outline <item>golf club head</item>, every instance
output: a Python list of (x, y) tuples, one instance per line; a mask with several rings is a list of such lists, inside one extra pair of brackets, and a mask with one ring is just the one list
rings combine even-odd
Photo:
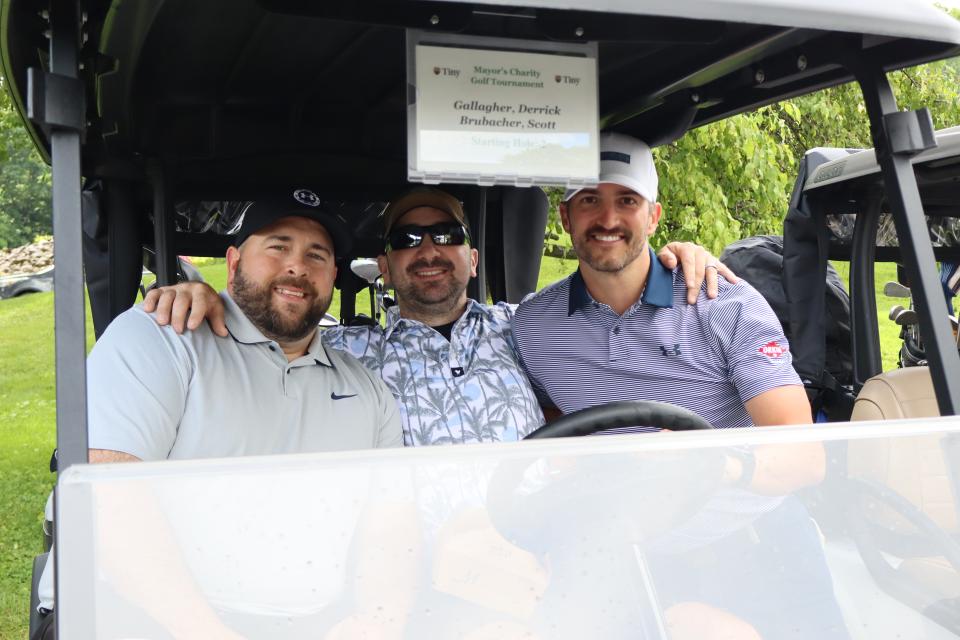
[(364, 280), (369, 284), (373, 284), (380, 275), (380, 270), (376, 260), (369, 258), (351, 260), (350, 267), (352, 272), (359, 277)]
[(914, 325), (918, 323), (918, 316), (915, 310), (909, 309), (904, 309), (899, 312), (894, 319), (895, 323), (901, 326)]
[[(896, 305), (891, 308), (888, 316), (890, 320), (895, 321), (898, 314), (904, 310), (904, 307), (901, 305)], [(892, 283), (887, 283), (890, 284)]]
[(885, 283), (883, 291), (885, 296), (901, 298), (907, 298), (911, 297), (911, 289), (897, 282), (890, 281)]
[(960, 264), (955, 264), (953, 269), (947, 280), (947, 285), (954, 295), (960, 294)]

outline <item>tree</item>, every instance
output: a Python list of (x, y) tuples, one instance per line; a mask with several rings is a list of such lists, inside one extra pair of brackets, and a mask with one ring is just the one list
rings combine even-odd
[[(695, 240), (717, 253), (729, 242), (745, 236), (763, 233), (780, 233), (800, 161), (807, 150), (821, 146), (859, 148), (872, 147), (865, 107), (858, 85), (848, 84), (769, 106), (693, 130), (673, 144), (656, 150), (665, 215), (657, 235), (659, 239)], [(891, 73), (890, 78), (901, 107), (906, 109), (929, 108), (937, 129), (960, 123), (960, 101), (957, 90), (960, 85), (960, 65), (956, 58)]]
[[(653, 245), (669, 240), (694, 240), (718, 254), (727, 243), (749, 235), (782, 232), (782, 223), (801, 159), (807, 150), (817, 147), (871, 148), (872, 144), (867, 116), (860, 89), (856, 84), (846, 84), (713, 123), (690, 131), (674, 143), (654, 150), (660, 179), (659, 197), (665, 212)], [(936, 129), (960, 124), (960, 57), (891, 73), (890, 79), (902, 109), (930, 108)], [(554, 234), (562, 245), (570, 243), (560, 225), (556, 208), (563, 191), (550, 189), (551, 210), (548, 242)], [(960, 20), (960, 10), (950, 10), (951, 15)]]
[(49, 167), (41, 160), (14, 107), (7, 92), (6, 82), (0, 77), (3, 86), (0, 92), (0, 248), (14, 247), (32, 242), (37, 235), (48, 235), (52, 233), (51, 180)]

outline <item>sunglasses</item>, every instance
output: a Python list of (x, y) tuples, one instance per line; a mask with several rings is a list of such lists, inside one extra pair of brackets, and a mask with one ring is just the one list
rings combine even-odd
[(455, 222), (443, 222), (427, 226), (413, 225), (407, 225), (395, 228), (387, 235), (386, 251), (414, 248), (420, 246), (425, 236), (429, 235), (433, 243), (438, 246), (458, 246), (469, 242), (469, 235), (465, 227)]

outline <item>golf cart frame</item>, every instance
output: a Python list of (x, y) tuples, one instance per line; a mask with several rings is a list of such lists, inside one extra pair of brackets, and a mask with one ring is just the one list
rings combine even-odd
[[(0, 5), (3, 72), (34, 142), (53, 167), (58, 472), (87, 461), (84, 292), (85, 203), (107, 247), (103, 281), (89, 284), (98, 329), (131, 304), (142, 264), (141, 245), (153, 247), (159, 283), (174, 283), (177, 255), (220, 255), (229, 238), (178, 231), (173, 220), (176, 203), (186, 199), (250, 199), (277, 188), (307, 184), (334, 200), (387, 201), (405, 182), (405, 86), (390, 74), (403, 67), (404, 29), (576, 42), (598, 41), (601, 128), (633, 134), (655, 145), (672, 142), (691, 128), (784, 99), (856, 79), (862, 89), (887, 198), (902, 244), (902, 255), (920, 317), (941, 416), (955, 415), (960, 407), (960, 361), (948, 322), (911, 158), (936, 144), (928, 111), (900, 111), (886, 73), (960, 53), (960, 27), (931, 8), (882, 8), (871, 2), (810, 1), (801, 11), (778, 3), (693, 0), (642, 3), (604, 0), (581, 10), (554, 0), (527, 0), (519, 6), (494, 0), (429, 2), (314, 3), (290, 0), (143, 3), (5, 0)], [(485, 299), (489, 280), (493, 299), (520, 299), (539, 263), (546, 199), (536, 191), (473, 186), (456, 188), (465, 203), (483, 260), (470, 296)], [(308, 64), (303, 74), (284, 73), (275, 101), (239, 90), (246, 83), (269, 83), (270, 68), (255, 64), (273, 37), (286, 40), (291, 65)], [(879, 353), (869, 337), (855, 350), (864, 375), (876, 370)], [(303, 76), (315, 78), (346, 98), (326, 100), (324, 90), (302, 88)], [(357, 243), (366, 258), (378, 249), (373, 229)], [(341, 281), (346, 317), (359, 284)], [(509, 212), (533, 207), (544, 213), (518, 223)], [(509, 237), (520, 237), (527, 247), (506, 246)], [(518, 232), (503, 232), (508, 224), (526, 225)], [(243, 28), (220, 23), (228, 15)], [(94, 271), (87, 251), (86, 273)]]

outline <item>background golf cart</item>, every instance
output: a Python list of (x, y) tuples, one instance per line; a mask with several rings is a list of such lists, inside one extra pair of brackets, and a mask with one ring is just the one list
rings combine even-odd
[[(364, 207), (387, 200), (405, 182), (403, 28), (550, 40), (599, 41), (601, 125), (664, 143), (699, 125), (760, 105), (856, 77), (864, 87), (877, 138), (891, 154), (881, 160), (919, 303), (933, 300), (935, 274), (908, 158), (929, 142), (922, 117), (898, 112), (882, 71), (955, 54), (960, 37), (955, 24), (924, 5), (808, 2), (802, 9), (783, 8), (782, 3), (681, 2), (645, 7), (612, 1), (577, 12), (544, 0), (515, 7), (492, 3), (374, 3), (351, 6), (289, 2), (121, 3), (54, 3), (47, 14), (31, 1), (3, 2), (3, 64), (21, 111), (31, 104), (32, 134), (53, 162), (58, 261), (57, 282), (58, 374), (58, 440), (62, 470), (85, 459), (81, 238), (86, 238), (84, 254), (95, 316), (99, 329), (132, 302), (146, 243), (156, 249), (160, 282), (172, 281), (176, 254), (219, 255), (228, 238), (179, 226), (174, 213), (183, 202), (242, 201), (281, 189), (309, 186), (329, 200), (361, 211), (352, 219), (361, 255), (372, 255), (379, 247), (372, 218)], [(96, 545), (92, 534), (109, 523), (91, 521), (103, 485), (141, 489), (158, 477), (159, 493), (175, 497), (206, 463), (228, 481), (255, 470), (256, 460), (75, 470), (64, 475), (59, 517), (61, 627), (79, 635), (110, 635), (117, 620), (137, 626), (166, 595), (133, 602), (137, 586), (115, 582), (108, 569), (113, 549)], [(487, 477), (469, 470), (486, 456), (498, 460), (527, 454), (534, 463), (553, 452), (576, 456), (624, 446), (636, 452), (659, 448), (651, 439), (582, 443), (537, 444), (513, 452), (505, 447), (478, 447), (473, 451), (409, 451), (275, 460), (253, 483), (304, 504), (319, 500), (317, 487), (401, 486), (395, 478), (367, 483), (363, 466), (411, 468), (423, 463), (426, 478), (446, 468), (464, 468), (465, 484), (483, 493)], [(525, 292), (539, 256), (544, 200), (535, 189), (460, 187), (484, 261), (470, 294), (483, 299), (488, 284), (495, 299), (516, 299)], [(947, 343), (948, 325), (932, 312), (922, 318), (931, 341), (933, 377), (942, 413), (952, 415), (960, 397), (960, 362)], [(273, 623), (315, 623), (314, 610), (290, 606), (256, 606), (247, 611), (277, 637), (284, 633)], [(262, 585), (278, 584), (244, 564), (250, 554), (219, 556), (205, 552), (187, 557), (203, 577), (218, 570), (209, 563), (228, 562)], [(173, 510), (165, 517), (203, 550), (210, 526), (194, 530)], [(226, 522), (239, 522), (229, 482), (216, 487)], [(245, 598), (214, 585), (213, 606), (235, 609)], [(256, 518), (269, 548), (281, 550), (274, 518)], [(396, 499), (420, 505), (431, 500), (426, 482)], [(389, 548), (384, 538), (400, 529), (383, 520), (370, 543), (372, 548)], [(700, 506), (702, 486), (672, 494), (679, 504)], [(854, 610), (885, 631), (903, 631), (868, 608)], [(717, 434), (717, 447), (767, 434)], [(783, 442), (829, 436), (785, 429)], [(602, 546), (629, 549), (640, 540), (627, 534)], [(937, 448), (950, 425), (923, 430)], [(642, 590), (610, 605), (619, 610), (641, 601)], [(930, 624), (928, 617), (900, 618), (916, 632)], [(702, 438), (679, 441), (689, 453), (708, 442)], [(334, 568), (352, 566), (330, 546)], [(351, 538), (356, 521), (335, 531), (339, 538)], [(894, 608), (879, 594), (871, 602), (884, 612)], [(81, 169), (88, 182), (81, 198), (77, 185)], [(294, 468), (303, 462), (311, 472), (298, 478)], [(856, 512), (843, 502), (834, 505), (840, 514)], [(859, 436), (880, 439), (878, 431), (866, 429)], [(298, 594), (303, 582), (285, 582)], [(650, 467), (631, 480), (643, 483)], [(281, 476), (295, 481), (279, 490)], [(677, 522), (664, 516), (664, 531)], [(340, 282), (346, 293), (358, 284)], [(356, 462), (359, 478), (346, 468)], [(536, 209), (541, 216), (516, 215)]]
[[(752, 237), (733, 242), (720, 257), (765, 296), (786, 328), (794, 355), (794, 366), (806, 383), (815, 414), (822, 409), (821, 420), (849, 421), (855, 400), (866, 381), (882, 372), (879, 340), (881, 323), (896, 322), (904, 342), (899, 360), (902, 367), (920, 365), (922, 369), (893, 376), (908, 377), (917, 382), (900, 403), (914, 405), (900, 414), (875, 417), (929, 417), (939, 415), (936, 401), (910, 290), (896, 282), (875, 283), (875, 262), (902, 264), (903, 259), (874, 149), (816, 148), (805, 154), (795, 185), (791, 205), (784, 222), (784, 235)], [(953, 127), (936, 133), (937, 146), (911, 158), (936, 260), (946, 263), (940, 272), (947, 301), (955, 295), (946, 279), (960, 258), (960, 143), (960, 127)], [(889, 284), (890, 295), (901, 301), (896, 319), (889, 308), (878, 309), (873, 293), (881, 288), (875, 285)], [(828, 261), (849, 264), (847, 283), (842, 281)], [(908, 284), (903, 267), (897, 267), (897, 277)], [(951, 307), (948, 312), (953, 328), (958, 322)], [(826, 274), (825, 280), (811, 275)]]
[(0, 276), (0, 299), (10, 298), (29, 293), (38, 293), (52, 290), (54, 274), (53, 267), (36, 274), (22, 274), (7, 276)]

